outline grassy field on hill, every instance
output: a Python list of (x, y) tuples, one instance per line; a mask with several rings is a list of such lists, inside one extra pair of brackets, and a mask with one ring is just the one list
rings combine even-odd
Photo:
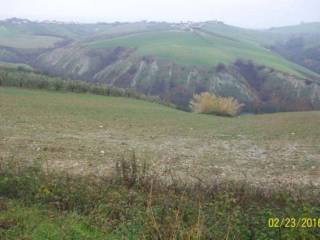
[(313, 35), (314, 36), (319, 36), (320, 32), (320, 22), (310, 23), (303, 23), (298, 25), (279, 27), (268, 29), (263, 29), (259, 30), (249, 29), (242, 28), (224, 24), (217, 24), (213, 22), (208, 22), (203, 24), (202, 28), (207, 31), (236, 39), (247, 42), (262, 46), (270, 46), (276, 44), (282, 43), (288, 41), (290, 38), (300, 36), (305, 36), (308, 38)]
[(233, 119), (188, 113), (155, 104), (137, 100), (122, 98), (97, 96), (86, 94), (69, 94), (9, 88), (0, 88), (1, 125), (1, 157), (5, 159), (16, 158), (22, 161), (40, 159), (47, 161), (52, 168), (84, 174), (93, 173), (107, 176), (114, 166), (113, 162), (126, 152), (135, 151), (139, 158), (146, 159), (164, 172), (169, 168), (176, 171), (191, 182), (194, 177), (203, 179), (221, 177), (232, 179), (242, 179), (254, 183), (264, 182), (272, 185), (276, 182), (320, 183), (318, 175), (320, 166), (319, 160), (320, 112), (286, 113), (242, 116)]
[(243, 28), (229, 25), (225, 24), (218, 24), (213, 22), (208, 22), (204, 24), (203, 23), (202, 29), (211, 33), (229, 37), (232, 38), (245, 42), (247, 42), (253, 44), (257, 46), (266, 46), (271, 45), (277, 42), (278, 41), (283, 41), (286, 37), (275, 33), (268, 32), (267, 30), (256, 30)]
[(136, 48), (139, 54), (144, 55), (158, 56), (158, 57), (175, 61), (180, 64), (195, 65), (204, 65), (215, 66), (220, 63), (230, 64), (240, 58), (245, 59), (249, 59), (263, 65), (272, 67), (278, 70), (300, 76), (303, 76), (304, 73), (314, 75), (311, 71), (288, 61), (273, 53), (257, 45), (250, 44), (247, 42), (225, 37), (222, 35), (212, 35), (198, 31), (193, 32), (179, 31), (162, 31), (158, 32), (149, 32), (127, 35), (106, 40), (99, 40), (88, 45), (95, 48), (127, 47)]
[(15, 48), (29, 49), (44, 48), (49, 48), (54, 46), (54, 44), (63, 39), (61, 39), (61, 38), (49, 36), (41, 36), (28, 34), (24, 34), (17, 32), (13, 31), (12, 29), (8, 29), (4, 26), (0, 26), (0, 46), (10, 47)]
[(302, 23), (298, 25), (288, 26), (273, 28), (269, 30), (270, 32), (277, 33), (281, 35), (290, 35), (309, 34), (320, 34), (320, 23), (318, 22), (313, 22), (309, 23)]
[[(108, 97), (85, 94), (62, 93), (12, 88), (0, 88), (0, 238), (8, 240), (20, 239), (49, 240), (74, 239), (264, 239), (293, 239), (297, 237), (316, 240), (319, 233), (319, 226), (307, 228), (268, 228), (268, 219), (274, 217), (316, 217), (319, 210), (317, 186), (320, 182), (319, 176), (320, 136), (320, 112), (283, 113), (262, 115), (247, 115), (236, 118), (226, 118), (183, 112), (160, 105), (143, 101), (119, 97)], [(149, 175), (143, 175), (146, 168)]]
[(9, 69), (15, 69), (22, 68), (28, 70), (32, 70), (34, 69), (30, 66), (26, 64), (20, 63), (22, 64), (18, 63), (13, 63), (1, 62), (0, 60), (0, 69), (4, 69), (2, 68)]
[[(313, 23), (266, 30), (258, 30), (246, 29), (213, 22), (197, 23), (188, 30), (184, 26), (167, 23), (147, 22), (105, 24), (101, 23), (94, 24), (40, 23), (17, 19), (9, 21), (0, 21), (0, 46), (18, 49), (38, 49), (54, 47), (55, 44), (64, 39), (72, 40), (80, 46), (88, 46), (96, 48), (109, 48), (119, 46), (133, 48), (137, 48), (137, 54), (144, 56), (152, 56), (167, 59), (183, 65), (196, 65), (215, 66), (220, 63), (230, 64), (239, 58), (253, 61), (280, 71), (302, 77), (310, 77), (319, 78), (319, 75), (308, 69), (302, 64), (298, 65), (271, 51), (266, 48), (288, 40), (293, 36), (307, 35), (307, 42), (311, 41), (313, 45), (318, 43), (318, 29), (319, 23)], [(6, 61), (20, 62), (11, 56), (11, 60), (8, 52), (1, 53)]]

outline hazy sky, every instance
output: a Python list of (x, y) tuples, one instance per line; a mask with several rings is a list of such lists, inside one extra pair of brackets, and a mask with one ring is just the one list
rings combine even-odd
[(73, 21), (90, 22), (103, 21), (107, 22), (118, 21), (137, 21), (144, 20), (167, 21), (201, 21), (218, 19), (230, 24), (244, 27), (259, 28), (296, 24), (301, 22), (320, 21), (320, 0), (155, 0), (113, 0), (111, 1), (105, 0), (6, 0), (0, 0), (0, 19), (12, 17), (28, 18), (34, 20), (52, 20)]

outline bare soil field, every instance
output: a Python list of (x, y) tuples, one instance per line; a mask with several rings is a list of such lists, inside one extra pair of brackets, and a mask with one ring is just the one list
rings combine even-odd
[(281, 113), (258, 115), (243, 115), (234, 119), (183, 112), (159, 105), (131, 99), (97, 96), (86, 94), (72, 94), (10, 88), (0, 88), (0, 161), (12, 161), (22, 163), (40, 161), (47, 170), (66, 171), (71, 174), (106, 176), (112, 174), (116, 160), (129, 157), (134, 152), (139, 162), (147, 162), (152, 170), (166, 178), (173, 175), (180, 181), (200, 181), (207, 182), (226, 179), (243, 180), (255, 185), (274, 186), (285, 184), (307, 184), (320, 185), (320, 112)]

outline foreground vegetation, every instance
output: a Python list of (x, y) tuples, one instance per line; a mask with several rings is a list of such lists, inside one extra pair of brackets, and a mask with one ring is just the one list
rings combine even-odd
[[(36, 72), (31, 69), (24, 68), (24, 66), (16, 65), (6, 66), (0, 67), (0, 86), (29, 88), (34, 89), (42, 89), (54, 91), (61, 91), (77, 93), (90, 93), (98, 95), (127, 97), (130, 98), (139, 99), (152, 102), (156, 102), (168, 106), (175, 107), (174, 105), (163, 101), (158, 97), (154, 96), (148, 96), (138, 93), (132, 89), (126, 89), (118, 88), (106, 85), (91, 84), (83, 81), (66, 81), (60, 78), (50, 77)], [(190, 109), (195, 112), (201, 113), (214, 114), (225, 116), (231, 116), (233, 117), (239, 114), (243, 105), (233, 98), (231, 97), (220, 97), (206, 92), (199, 95), (194, 95), (193, 99), (190, 103)]]
[(1, 163), (0, 174), (0, 239), (55, 239), (59, 240), (66, 239), (309, 239), (318, 239), (320, 232), (318, 225), (310, 227), (289, 227), (269, 228), (268, 223), (270, 218), (300, 218), (305, 217), (318, 219), (320, 207), (318, 200), (319, 192), (312, 189), (299, 189), (293, 194), (284, 190), (271, 192), (267, 192), (257, 188), (252, 188), (244, 183), (213, 183), (209, 185), (196, 184), (188, 187), (176, 182), (165, 184), (154, 175), (149, 174), (147, 165), (139, 165), (134, 155), (128, 160), (124, 159), (118, 163), (116, 174), (111, 178), (98, 179), (94, 176), (78, 177), (47, 172), (36, 165), (22, 166), (14, 162), (7, 164)]
[(319, 192), (320, 112), (283, 113), (259, 115), (250, 115), (228, 118), (183, 112), (157, 104), (134, 99), (27, 89), (0, 87), (0, 239), (297, 239), (317, 239), (320, 233), (318, 227), (268, 228), (269, 217), (312, 217), (319, 218)]
[(98, 95), (121, 97), (125, 97), (137, 99), (141, 99), (147, 101), (160, 103), (169, 106), (174, 107), (173, 104), (163, 102), (159, 97), (153, 96), (148, 96), (139, 93), (132, 89), (124, 89), (111, 86), (104, 84), (95, 84), (89, 83), (82, 81), (67, 81), (57, 77), (51, 77), (40, 73), (19, 65), (15, 65), (11, 66), (4, 66), (0, 67), (0, 86), (14, 87), (18, 87), (36, 89), (42, 89), (54, 91), (80, 93), (90, 93)]

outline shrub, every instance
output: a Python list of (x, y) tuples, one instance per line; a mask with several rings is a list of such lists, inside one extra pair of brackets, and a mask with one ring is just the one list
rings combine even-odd
[(207, 92), (202, 92), (204, 93), (194, 95), (192, 101), (191, 99), (190, 105), (191, 109), (195, 112), (209, 114), (213, 114), (225, 116), (232, 116), (230, 117), (237, 116), (241, 111), (242, 106), (243, 108), (243, 104), (240, 104), (237, 100), (232, 97), (224, 97), (216, 96), (215, 94), (211, 94)]
[(119, 97), (126, 97), (135, 99), (139, 99), (147, 101), (162, 104), (171, 107), (175, 108), (175, 105), (164, 101), (158, 96), (151, 96), (142, 94), (138, 92), (134, 89), (124, 89), (113, 86), (89, 83), (83, 81), (73, 80), (64, 80), (60, 78), (46, 76), (42, 74), (32, 71), (27, 71), (14, 69), (0, 68), (0, 86), (31, 88), (36, 89), (44, 89), (58, 91), (64, 91), (78, 93), (90, 93), (99, 95)]
[(217, 72), (223, 72), (227, 71), (227, 68), (225, 64), (221, 63), (219, 63), (216, 68)]
[(60, 91), (63, 90), (64, 84), (65, 83), (61, 80), (53, 80), (51, 86), (52, 89), (56, 91)]

